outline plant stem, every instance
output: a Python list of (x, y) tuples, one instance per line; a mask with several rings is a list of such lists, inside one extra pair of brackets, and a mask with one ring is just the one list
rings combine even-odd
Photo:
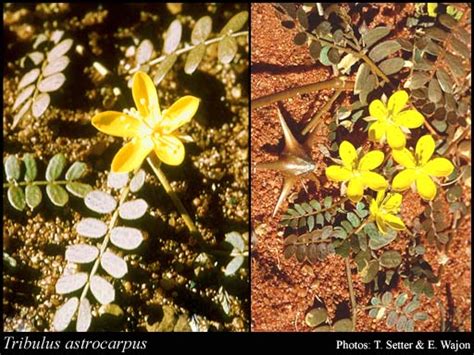
[(11, 182), (5, 183), (3, 184), (3, 188), (7, 188), (13, 186), (18, 186), (37, 185), (47, 185), (52, 183), (56, 184), (63, 185), (74, 182), (74, 181), (61, 180), (58, 180), (54, 181), (45, 181), (19, 182)]
[[(101, 245), (97, 259), (95, 261), (90, 273), (88, 277), (88, 281), (84, 287), (80, 299), (80, 303), (85, 298), (90, 287), (90, 281), (97, 271), (100, 263), (101, 258), (107, 247), (109, 241), (112, 228), (114, 227), (117, 221), (119, 214), (119, 207), (123, 204), (129, 193), (130, 187), (127, 185), (122, 191), (120, 195), (118, 206), (115, 210), (112, 216), (108, 226), (107, 232)], [(138, 169), (133, 173), (135, 174)]]
[(345, 262), (347, 278), (348, 278), (349, 292), (351, 301), (352, 313), (352, 317), (353, 331), (355, 331), (356, 327), (357, 308), (357, 304), (355, 298), (353, 286), (352, 278), (349, 260), (349, 257), (345, 257), (347, 258), (344, 258)]
[(320, 210), (305, 214), (296, 216), (292, 216), (288, 218), (286, 218), (286, 220), (290, 220), (299, 218), (303, 217), (307, 217), (313, 215), (325, 212), (329, 210), (331, 210), (343, 204), (348, 201), (348, 197), (341, 199), (338, 203), (334, 204), (329, 207), (326, 207)]
[(328, 111), (331, 106), (334, 102), (339, 96), (342, 92), (343, 90), (344, 89), (340, 88), (335, 91), (333, 95), (316, 114), (310, 121), (303, 130), (302, 133), (304, 135), (314, 130), (318, 125), (320, 121), (320, 117), (327, 111)]
[(303, 85), (301, 86), (288, 89), (259, 98), (251, 101), (251, 109), (257, 109), (261, 107), (266, 106), (278, 101), (290, 98), (299, 94), (311, 93), (312, 92), (324, 89), (331, 89), (352, 90), (354, 86), (354, 81), (347, 81), (347, 77), (341, 76), (342, 77), (335, 78), (325, 81)]
[(201, 239), (198, 231), (193, 221), (179, 198), (173, 190), (168, 180), (163, 172), (160, 167), (161, 162), (158, 159), (153, 153), (147, 159), (148, 163), (163, 186), (166, 192), (170, 197), (178, 211), (183, 219), (191, 234), (199, 239)]
[[(131, 69), (130, 69), (129, 73), (132, 74), (138, 71), (142, 65), (154, 65), (159, 63), (166, 59), (170, 54), (165, 54), (146, 63), (144, 63)], [(202, 43), (197, 43), (198, 44), (185, 47), (174, 52), (178, 56), (185, 53), (190, 51)], [(218, 37), (210, 39), (204, 42), (202, 44), (206, 46), (220, 41), (228, 35), (223, 35)], [(234, 37), (247, 36), (249, 31), (239, 31), (241, 32), (236, 32), (229, 35), (229, 36)]]

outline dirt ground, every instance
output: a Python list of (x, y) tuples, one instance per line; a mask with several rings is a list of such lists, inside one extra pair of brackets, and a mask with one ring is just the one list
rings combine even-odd
[[(251, 111), (251, 207), (252, 228), (256, 231), (257, 239), (252, 249), (251, 266), (251, 327), (252, 331), (312, 331), (305, 323), (305, 314), (317, 304), (323, 303), (332, 319), (341, 308), (350, 308), (349, 295), (343, 258), (333, 254), (324, 261), (313, 264), (298, 262), (294, 259), (286, 260), (283, 255), (284, 228), (277, 223), (289, 203), (285, 202), (275, 218), (271, 216), (281, 190), (283, 178), (275, 171), (253, 169), (256, 163), (276, 160), (283, 147), (282, 131), (276, 113), (277, 103)], [(251, 98), (254, 99), (289, 88), (324, 80), (330, 77), (330, 71), (320, 64), (315, 64), (306, 46), (296, 46), (293, 42), (295, 30), (284, 29), (271, 4), (251, 4), (252, 23), (251, 44)], [(451, 307), (455, 315), (454, 326), (465, 330), (471, 330), (471, 219), (468, 215), (454, 235), (441, 283), (434, 285), (435, 295), (432, 299), (421, 296), (422, 307), (429, 315), (429, 320), (418, 322), (415, 331), (440, 331), (441, 311), (436, 299)], [(284, 101), (279, 106), (291, 130), (301, 142), (300, 132), (308, 121), (328, 99), (331, 91), (322, 91), (317, 93), (300, 95)], [(312, 157), (317, 166), (316, 170), (324, 189), (319, 191), (313, 182), (305, 182), (308, 193), (298, 184), (289, 198), (297, 202), (323, 198), (330, 191), (337, 191), (334, 184), (327, 182), (323, 172), (327, 163), (314, 143), (311, 148)], [(422, 201), (416, 194), (405, 192), (401, 216), (409, 226), (423, 211)], [(375, 321), (365, 312), (359, 310), (357, 314), (357, 331), (390, 331), (383, 321)], [(358, 304), (366, 305), (370, 302), (371, 292), (356, 274), (354, 264), (352, 264), (355, 293)], [(423, 239), (426, 250), (426, 260), (432, 265), (435, 275), (439, 269), (440, 255), (435, 247)], [(408, 242), (403, 233), (391, 245), (394, 249), (406, 253)], [(395, 16), (386, 16), (380, 12), (369, 26), (374, 27), (381, 23), (392, 23)], [(395, 295), (408, 289), (400, 282), (394, 291)], [(346, 102), (350, 97), (343, 94), (336, 103)], [(388, 5), (385, 14), (394, 13), (392, 6)], [(469, 199), (471, 189), (464, 189), (465, 196)], [(326, 142), (323, 130), (319, 142)], [(401, 12), (412, 11), (407, 5)]]
[[(4, 8), (3, 155), (33, 153), (39, 162), (39, 176), (44, 178), (45, 164), (55, 153), (64, 152), (69, 164), (76, 160), (84, 161), (90, 168), (85, 181), (98, 189), (106, 189), (106, 173), (116, 152), (123, 144), (123, 139), (107, 136), (94, 129), (90, 123), (91, 116), (104, 110), (104, 101), (117, 86), (123, 94), (107, 109), (118, 110), (134, 106), (124, 73), (124, 64), (130, 61), (124, 53), (135, 40), (151, 39), (160, 56), (163, 34), (173, 19), (179, 16), (184, 27), (183, 40), (189, 41), (192, 23), (202, 16), (209, 15), (213, 18), (213, 37), (235, 13), (249, 9), (246, 4), (190, 5), (143, 4), (98, 6), (94, 4), (17, 5)], [(163, 170), (192, 217), (205, 241), (211, 249), (221, 250), (225, 234), (234, 231), (242, 234), (248, 231), (249, 218), (248, 201), (248, 85), (248, 39), (241, 36), (233, 64), (223, 65), (217, 61), (217, 45), (210, 46), (198, 70), (192, 76), (184, 73), (184, 56), (180, 57), (171, 71), (158, 87), (160, 105), (165, 109), (183, 95), (194, 95), (201, 99), (200, 109), (191, 123), (182, 128), (182, 132), (192, 137), (195, 142), (186, 144), (186, 159), (180, 167), (163, 166)], [(100, 313), (97, 303), (93, 308), (94, 319), (91, 330), (138, 331), (156, 331), (164, 328), (160, 322), (166, 314), (185, 319), (180, 330), (190, 330), (189, 323), (193, 315), (201, 330), (243, 331), (249, 328), (248, 268), (244, 265), (234, 277), (223, 277), (223, 267), (230, 259), (220, 253), (204, 266), (194, 262), (201, 251), (195, 243), (191, 243), (186, 225), (150, 168), (144, 166), (147, 173), (146, 184), (141, 196), (149, 203), (148, 216), (138, 224), (148, 235), (143, 246), (127, 258), (129, 272), (123, 279), (115, 281), (116, 299), (123, 312), (112, 316)], [(32, 212), (21, 213), (13, 209), (6, 200), (4, 188), (3, 217), (3, 250), (16, 260), (18, 269), (3, 274), (3, 323), (5, 331), (51, 331), (54, 312), (66, 299), (55, 292), (55, 285), (65, 266), (64, 254), (66, 246), (82, 241), (73, 228), (78, 221), (90, 215), (81, 200), (73, 197), (65, 208), (57, 208), (44, 196), (42, 204)], [(53, 97), (51, 105), (41, 119), (24, 118), (14, 130), (11, 125), (13, 115), (11, 108), (17, 95), (16, 88), (24, 70), (19, 67), (19, 59), (31, 50), (34, 35), (62, 23), (67, 36), (86, 49), (84, 57), (71, 50), (71, 63), (65, 71), (66, 83)], [(100, 79), (91, 64), (96, 60), (113, 73), (105, 80)], [(222, 299), (222, 290), (226, 291), (227, 299)]]

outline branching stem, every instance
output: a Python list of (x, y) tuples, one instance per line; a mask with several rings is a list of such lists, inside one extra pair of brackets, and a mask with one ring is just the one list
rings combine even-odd
[(335, 78), (325, 81), (303, 85), (301, 86), (288, 89), (259, 98), (251, 101), (251, 109), (257, 109), (261, 107), (269, 105), (275, 102), (290, 98), (299, 94), (304, 94), (313, 92), (325, 89), (331, 89), (352, 90), (354, 87), (354, 81), (346, 81), (347, 77), (343, 76), (341, 77)]
[[(149, 65), (151, 66), (159, 63), (165, 60), (170, 54), (165, 54), (146, 63), (141, 64), (143, 65)], [(200, 43), (199, 44), (187, 46), (174, 52), (178, 56), (185, 53), (190, 51), (202, 43)], [(216, 43), (222, 40), (226, 35), (221, 35), (221, 36), (207, 40), (208, 41), (203, 42), (204, 45), (207, 46), (211, 44)], [(231, 37), (235, 37), (248, 36), (248, 31), (241, 31), (230, 34)], [(132, 74), (136, 72), (140, 69), (141, 65), (130, 69), (129, 73)]]

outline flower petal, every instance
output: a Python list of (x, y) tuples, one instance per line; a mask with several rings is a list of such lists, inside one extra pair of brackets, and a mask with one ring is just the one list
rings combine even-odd
[(388, 226), (394, 230), (404, 230), (407, 228), (406, 227), (403, 221), (398, 217), (390, 214), (387, 214), (383, 216), (384, 221)]
[(408, 96), (407, 92), (403, 90), (400, 90), (391, 95), (391, 96), (388, 101), (388, 105), (387, 106), (390, 113), (394, 116), (398, 114), (406, 105), (408, 100)]
[(394, 178), (392, 182), (392, 189), (396, 191), (403, 191), (408, 189), (416, 179), (416, 174), (415, 170), (411, 169), (407, 169), (398, 173)]
[(382, 208), (387, 211), (394, 212), (398, 212), (400, 206), (402, 202), (402, 195), (399, 193), (389, 193), (387, 197), (383, 203)]
[(362, 171), (362, 179), (363, 183), (371, 189), (375, 191), (385, 190), (388, 186), (387, 182), (383, 176), (377, 173), (368, 171), (364, 171), (363, 173)]
[(387, 108), (383, 102), (377, 99), (377, 100), (372, 101), (369, 106), (369, 112), (370, 116), (377, 118), (379, 120), (383, 121), (387, 120), (388, 112)]
[(170, 133), (172, 132), (181, 126), (191, 121), (198, 108), (200, 100), (198, 98), (191, 96), (184, 96), (177, 101), (168, 109), (163, 112), (163, 120), (160, 125), (163, 129), (163, 133)]
[(407, 168), (414, 168), (416, 165), (416, 163), (413, 155), (408, 149), (404, 148), (403, 149), (399, 149), (395, 150), (392, 151), (392, 156), (397, 163)]
[(154, 145), (154, 150), (160, 160), (165, 163), (169, 165), (179, 165), (183, 162), (185, 155), (185, 149), (183, 143), (176, 137), (170, 135), (168, 136), (160, 136), (153, 139)]
[(348, 169), (352, 171), (356, 165), (356, 164), (358, 157), (356, 150), (353, 145), (349, 142), (347, 141), (343, 141), (340, 145), (339, 150), (339, 154), (343, 162), (344, 166)]
[(326, 175), (330, 180), (338, 182), (345, 181), (349, 180), (352, 176), (352, 172), (345, 168), (337, 165), (333, 165), (326, 168)]
[(347, 190), (347, 194), (350, 200), (354, 202), (359, 202), (362, 198), (364, 190), (364, 186), (362, 180), (359, 178), (352, 178), (349, 182)]
[(384, 159), (384, 154), (383, 152), (378, 150), (374, 150), (369, 152), (362, 157), (360, 161), (358, 166), (358, 170), (372, 170), (380, 166), (382, 163)]
[(417, 176), (416, 181), (416, 185), (419, 195), (424, 199), (429, 201), (434, 199), (436, 195), (437, 191), (436, 185), (433, 181), (429, 176), (424, 174), (421, 174)]
[(381, 190), (377, 192), (376, 198), (376, 202), (378, 206), (381, 205), (382, 200), (383, 201), (385, 194), (385, 190)]
[(105, 111), (94, 116), (91, 121), (92, 125), (101, 132), (114, 136), (127, 138), (146, 134), (148, 127), (141, 121), (133, 117), (120, 112), (112, 111)]
[(368, 136), (369, 134), (369, 140), (377, 142), (380, 142), (381, 140), (385, 135), (386, 130), (386, 126), (385, 122), (379, 121), (377, 121), (372, 123), (369, 127)]
[(152, 80), (146, 73), (139, 71), (134, 74), (132, 88), (132, 93), (135, 104), (141, 116), (151, 121), (148, 123), (153, 127), (159, 121), (161, 114), (158, 99), (157, 92)]
[[(369, 207), (370, 213), (373, 218), (377, 218), (376, 217), (379, 212), (378, 204), (377, 203), (376, 199), (371, 199)], [(378, 194), (382, 193), (383, 195), (383, 192), (378, 192)]]
[(418, 141), (416, 145), (416, 149), (415, 153), (416, 157), (416, 161), (417, 161), (419, 166), (422, 166), (426, 164), (429, 160), (433, 154), (435, 149), (435, 142), (432, 136), (428, 134), (421, 137)]
[(392, 149), (400, 149), (404, 147), (406, 143), (406, 139), (404, 134), (398, 126), (392, 125), (388, 127), (387, 128), (387, 141), (389, 145)]
[(143, 139), (134, 139), (130, 142), (124, 145), (117, 153), (114, 158), (112, 162), (112, 171), (115, 172), (122, 173), (129, 172), (139, 167), (150, 152), (153, 148), (153, 144), (150, 138), (147, 137)]
[(423, 167), (423, 171), (427, 174), (431, 176), (441, 177), (445, 177), (448, 176), (453, 172), (454, 168), (453, 164), (447, 159), (445, 158), (436, 158), (431, 160)]
[(394, 121), (398, 124), (407, 128), (413, 129), (416, 128), (420, 127), (424, 122), (424, 118), (422, 114), (416, 110), (406, 110), (402, 112), (401, 112), (394, 116)]
[(380, 214), (379, 213), (376, 217), (376, 223), (379, 230), (382, 234), (386, 234), (387, 232), (387, 228), (385, 224), (384, 220)]

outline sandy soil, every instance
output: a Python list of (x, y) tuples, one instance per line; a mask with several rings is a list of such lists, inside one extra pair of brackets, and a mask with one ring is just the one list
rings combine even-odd
[[(277, 223), (288, 205), (286, 201), (275, 218), (270, 217), (280, 193), (283, 179), (277, 172), (251, 169), (251, 214), (252, 226), (256, 232), (257, 240), (252, 250), (251, 267), (251, 306), (252, 316), (251, 327), (253, 331), (310, 331), (304, 320), (306, 313), (317, 304), (323, 303), (327, 309), (330, 317), (343, 314), (349, 316), (349, 295), (343, 259), (336, 255), (329, 256), (325, 261), (313, 264), (299, 263), (294, 259), (286, 260), (283, 255), (284, 229)], [(331, 72), (320, 64), (315, 64), (305, 46), (296, 46), (293, 42), (294, 30), (284, 29), (271, 4), (253, 4), (251, 8), (252, 20), (251, 49), (251, 98), (255, 99), (284, 89), (327, 79)], [(435, 298), (421, 297), (422, 307), (430, 315), (427, 321), (417, 323), (415, 331), (440, 331), (440, 309), (435, 299), (440, 299), (444, 305), (448, 305), (447, 293), (450, 293), (451, 312), (455, 313), (454, 328), (471, 329), (470, 319), (471, 301), (470, 237), (471, 219), (468, 215), (454, 235), (441, 283), (435, 285)], [(251, 111), (251, 156), (252, 166), (260, 162), (276, 160), (283, 146), (282, 133), (276, 113), (277, 103)], [(322, 91), (317, 93), (300, 95), (284, 101), (279, 106), (291, 130), (301, 140), (299, 133), (308, 121), (327, 100), (331, 91)], [(296, 201), (307, 201), (314, 198), (319, 199), (337, 190), (336, 185), (321, 177), (323, 189), (318, 191), (314, 182), (305, 182), (308, 193), (298, 184), (289, 198)], [(417, 195), (407, 191), (404, 197), (402, 215), (408, 226), (423, 212), (423, 204)], [(362, 311), (357, 312), (357, 331), (389, 331), (384, 322), (377, 322)], [(398, 17), (389, 14), (401, 14), (411, 11), (410, 7), (399, 9), (389, 5), (384, 10), (376, 14), (370, 25), (374, 27), (381, 23), (393, 23)], [(356, 300), (359, 304), (366, 305), (370, 301), (371, 292), (356, 275), (355, 264), (352, 264)], [(323, 175), (327, 163), (314, 143), (310, 146), (312, 157), (317, 166), (316, 175)], [(439, 254), (434, 246), (424, 242), (427, 248), (426, 257), (436, 274), (439, 268)], [(408, 240), (403, 233), (391, 244), (391, 248), (406, 254)], [(408, 290), (401, 282), (391, 291), (395, 294)], [(335, 104), (350, 100), (349, 95), (342, 95)], [(321, 133), (320, 143), (325, 141), (324, 127)], [(470, 190), (465, 190), (465, 196), (469, 199)], [(399, 28), (400, 33), (404, 33), (404, 28)]]

